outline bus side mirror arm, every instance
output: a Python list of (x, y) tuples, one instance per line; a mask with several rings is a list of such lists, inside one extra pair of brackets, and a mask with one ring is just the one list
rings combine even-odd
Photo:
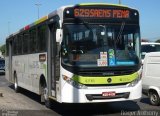
[(62, 41), (63, 33), (62, 34), (63, 30), (61, 29), (57, 29), (56, 32), (56, 42), (61, 42)]

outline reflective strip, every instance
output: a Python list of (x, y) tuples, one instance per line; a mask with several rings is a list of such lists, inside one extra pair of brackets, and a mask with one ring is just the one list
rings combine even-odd
[(84, 84), (94, 84), (92, 85), (97, 84), (117, 84), (131, 82), (137, 78), (139, 77), (137, 76), (139, 76), (137, 72), (129, 75), (115, 76), (100, 77), (92, 77), (82, 76), (74, 75), (72, 78), (73, 80), (79, 83)]

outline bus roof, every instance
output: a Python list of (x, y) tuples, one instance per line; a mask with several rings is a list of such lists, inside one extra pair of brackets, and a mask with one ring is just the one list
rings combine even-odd
[(56, 15), (58, 11), (62, 11), (66, 8), (69, 7), (84, 6), (92, 6), (96, 5), (103, 6), (116, 6), (121, 7), (135, 9), (124, 5), (118, 4), (103, 3), (80, 3), (82, 4), (70, 5), (63, 6), (56, 10), (52, 12), (45, 16), (43, 16), (43, 17), (28, 25), (27, 25), (16, 32), (8, 36), (7, 38), (9, 38), (23, 31), (27, 30), (32, 27), (37, 25), (47, 20)]
[(96, 5), (103, 6), (107, 5), (114, 6), (127, 7), (127, 8), (129, 7), (121, 4), (116, 4), (104, 3), (82, 3), (80, 4), (76, 4), (79, 6), (89, 6)]

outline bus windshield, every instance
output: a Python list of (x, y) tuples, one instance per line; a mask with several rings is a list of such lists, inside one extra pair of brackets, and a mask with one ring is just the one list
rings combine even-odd
[(128, 25), (124, 23), (120, 24), (115, 24), (117, 25), (106, 24), (105, 25), (99, 24), (65, 24), (64, 27), (64, 32), (62, 46), (61, 51), (62, 59), (62, 63), (63, 63), (70, 66), (74, 65), (82, 67), (98, 67), (119, 66), (130, 66), (137, 65), (139, 62), (138, 57), (139, 53), (139, 41), (139, 35), (140, 37), (139, 30), (139, 26), (137, 25)]

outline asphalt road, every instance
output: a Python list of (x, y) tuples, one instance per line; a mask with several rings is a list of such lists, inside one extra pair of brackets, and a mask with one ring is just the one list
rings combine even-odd
[(89, 104), (60, 104), (53, 101), (52, 108), (50, 109), (46, 108), (43, 104), (40, 103), (40, 97), (37, 95), (24, 89), (22, 89), (20, 93), (15, 93), (13, 89), (13, 85), (8, 82), (4, 77), (4, 75), (0, 75), (0, 93), (3, 93), (3, 97), (0, 97), (0, 115), (7, 116), (11, 115), (18, 116), (59, 116), (63, 115), (70, 116), (76, 116), (78, 115), (83, 116), (87, 115), (87, 116), (91, 115), (92, 116), (110, 116), (121, 115), (125, 116), (134, 115), (146, 115), (146, 113), (150, 116), (156, 116), (157, 114), (160, 115), (160, 106), (154, 106), (150, 105), (149, 100), (144, 94), (141, 100), (133, 101), (118, 102), (110, 103)]

